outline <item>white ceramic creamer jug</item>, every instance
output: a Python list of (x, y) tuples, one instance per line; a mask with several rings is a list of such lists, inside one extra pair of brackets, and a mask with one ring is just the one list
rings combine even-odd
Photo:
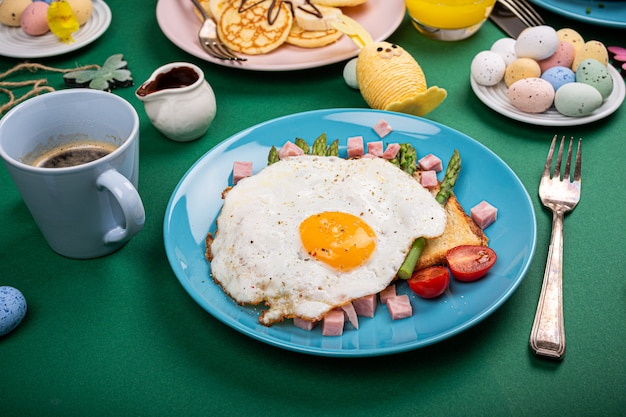
[(153, 125), (163, 134), (170, 139), (182, 142), (191, 141), (199, 138), (206, 133), (216, 114), (216, 102), (214, 93), (207, 81), (205, 80), (203, 71), (194, 64), (182, 62), (174, 62), (162, 66), (153, 72), (149, 79), (136, 90), (136, 97), (144, 103), (145, 110)]

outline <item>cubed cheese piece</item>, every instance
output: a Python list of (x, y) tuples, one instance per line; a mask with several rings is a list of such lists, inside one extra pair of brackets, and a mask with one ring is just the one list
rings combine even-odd
[(392, 320), (396, 320), (406, 318), (412, 316), (412, 307), (408, 295), (404, 294), (392, 297), (387, 300), (387, 306)]
[(436, 156), (432, 154), (429, 154), (418, 160), (418, 165), (421, 169), (425, 171), (429, 170), (433, 170), (437, 172), (442, 171), (443, 168), (441, 159)]
[(389, 124), (386, 120), (382, 119), (380, 121), (376, 123), (373, 127), (374, 130), (380, 138), (383, 138), (393, 131), (392, 127)]
[(496, 221), (497, 217), (497, 209), (487, 202), (483, 200), (478, 204), (470, 209), (470, 216), (474, 221), (481, 229), (485, 229), (494, 222)]

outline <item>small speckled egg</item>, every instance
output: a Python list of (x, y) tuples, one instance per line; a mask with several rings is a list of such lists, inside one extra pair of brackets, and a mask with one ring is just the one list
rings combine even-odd
[(498, 54), (503, 58), (506, 65), (510, 64), (518, 58), (515, 52), (515, 44), (516, 40), (512, 38), (501, 38), (492, 44), (490, 50)]
[(581, 46), (585, 44), (583, 37), (579, 33), (572, 29), (568, 28), (564, 28), (557, 31), (557, 36), (560, 42), (561, 41), (569, 42), (574, 48), (575, 54)]
[(563, 85), (555, 94), (554, 104), (557, 111), (566, 116), (575, 117), (587, 116), (597, 109), (602, 105), (602, 96), (595, 88), (587, 84), (575, 82)]
[(515, 51), (518, 58), (531, 58), (537, 60), (542, 60), (548, 58), (556, 52), (559, 40), (555, 30), (551, 26), (541, 25), (543, 26), (530, 27), (523, 30), (518, 37), (515, 46)]
[(21, 21), (21, 17), (25, 9), (31, 4), (31, 0), (0, 0), (0, 23), (8, 26), (15, 27), (20, 27)]
[(93, 5), (92, 0), (65, 0), (70, 6), (80, 26), (84, 25), (89, 18), (92, 14), (93, 10)]
[(506, 67), (504, 78), (507, 88), (517, 81), (526, 78), (539, 78), (541, 74), (541, 70), (539, 64), (534, 59), (528, 58), (519, 58)]
[(481, 51), (473, 58), (471, 65), (471, 76), (479, 85), (488, 86), (492, 86), (498, 84), (504, 77), (506, 66), (504, 59), (497, 53), (490, 51)]
[(573, 82), (576, 82), (576, 74), (568, 67), (560, 66), (556, 66), (546, 70), (546, 71), (542, 73), (541, 78), (549, 82), (553, 87), (556, 92), (562, 85)]
[(27, 309), (26, 301), (22, 293), (18, 290), (9, 286), (0, 286), (0, 336), (6, 335), (17, 327), (25, 316)]
[(27, 34), (33, 36), (39, 36), (49, 32), (49, 26), (47, 20), (47, 14), (49, 6), (48, 4), (42, 1), (35, 1), (27, 7), (21, 17), (21, 29)]
[(606, 66), (594, 59), (587, 59), (580, 63), (576, 72), (576, 82), (590, 85), (598, 90), (604, 100), (610, 95), (613, 89), (613, 79)]
[(563, 41), (559, 41), (558, 47), (556, 52), (551, 56), (545, 59), (538, 62), (540, 66), (542, 73), (548, 69), (552, 67), (558, 66), (571, 67), (574, 60), (575, 55), (575, 51), (573, 46), (571, 43)]
[(551, 107), (553, 103), (555, 95), (554, 89), (550, 83), (540, 78), (524, 78), (513, 83), (507, 90), (507, 96), (512, 105), (523, 112), (530, 113), (542, 113)]
[(359, 87), (356, 72), (356, 68), (357, 58), (353, 58), (347, 62), (344, 68), (343, 73), (344, 80), (348, 86), (354, 89), (359, 89)]
[(587, 59), (594, 59), (600, 62), (605, 65), (608, 65), (609, 59), (608, 51), (603, 43), (598, 41), (593, 40), (587, 42), (583, 45), (580, 48), (577, 52), (572, 65), (572, 70), (576, 72), (579, 64), (583, 61)]

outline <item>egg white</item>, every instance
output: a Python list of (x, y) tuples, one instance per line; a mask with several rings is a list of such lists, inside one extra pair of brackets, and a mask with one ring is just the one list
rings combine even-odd
[[(211, 271), (214, 281), (220, 285), (228, 295), (241, 304), (258, 304), (264, 302), (270, 308), (261, 313), (258, 321), (268, 326), (285, 318), (298, 317), (309, 320), (319, 320), (330, 310), (363, 296), (380, 292), (392, 282), (414, 239), (421, 237), (432, 238), (443, 234), (446, 220), (445, 211), (429, 192), (409, 175), (383, 159), (369, 159), (347, 160), (335, 157), (305, 156), (283, 159), (265, 168), (256, 175), (242, 180), (226, 193), (223, 207), (217, 219), (218, 228), (210, 248), (212, 254)], [(370, 258), (358, 268), (345, 272), (335, 270), (322, 262), (312, 259), (303, 249), (298, 227), (307, 216), (326, 211), (341, 211), (360, 217), (375, 231), (377, 239), (376, 248)]]

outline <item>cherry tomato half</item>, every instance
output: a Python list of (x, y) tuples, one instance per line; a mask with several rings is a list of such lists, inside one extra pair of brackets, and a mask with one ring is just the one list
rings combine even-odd
[(414, 271), (414, 272), (408, 282), (409, 287), (419, 296), (423, 298), (434, 298), (439, 296), (447, 289), (450, 280), (450, 276), (447, 268), (442, 266), (434, 266)]
[(449, 250), (446, 255), (446, 261), (454, 278), (460, 281), (474, 281), (484, 276), (489, 271), (496, 261), (497, 257), (495, 252), (491, 248), (484, 246), (462, 245)]

